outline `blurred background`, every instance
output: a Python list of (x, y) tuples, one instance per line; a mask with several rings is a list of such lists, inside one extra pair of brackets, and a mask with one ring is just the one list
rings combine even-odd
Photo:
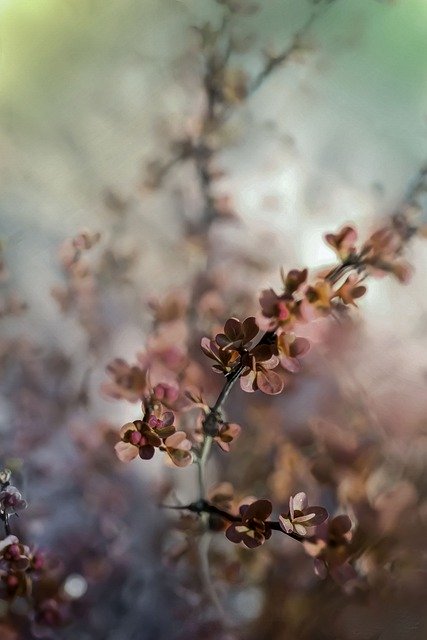
[[(328, 328), (325, 341), (317, 335), (303, 374), (281, 399), (245, 398), (236, 390), (228, 407), (229, 417), (247, 428), (227, 459), (214, 457), (209, 468), (211, 481), (232, 480), (241, 494), (272, 495), (278, 505), (301, 489), (354, 516), (367, 540), (357, 559), (364, 586), (349, 594), (314, 577), (310, 559), (290, 541), (270, 554), (238, 551), (241, 570), (222, 539), (214, 543), (211, 560), (218, 593), (232, 624), (223, 624), (201, 590), (196, 560), (177, 559), (175, 520), (156, 506), (163, 496), (184, 502), (194, 498), (194, 469), (171, 470), (159, 459), (122, 466), (113, 452), (119, 426), (138, 416), (139, 406), (107, 398), (105, 367), (116, 356), (132, 362), (152, 339), (152, 311), (167, 295), (197, 299), (195, 317), (184, 332), (174, 324), (173, 338), (192, 352), (201, 335), (208, 335), (230, 316), (254, 312), (261, 288), (280, 285), (279, 267), (317, 269), (334, 262), (322, 236), (352, 221), (364, 239), (390, 215), (412, 205), (427, 162), (427, 3), (423, 0), (306, 0), (268, 0), (256, 12), (251, 2), (197, 0), (0, 0), (1, 245), (4, 264), (1, 352), (0, 460), (11, 468), (30, 506), (15, 525), (25, 538), (53, 555), (54, 572), (66, 609), (64, 626), (48, 630), (29, 624), (22, 604), (11, 612), (1, 600), (2, 632), (6, 640), (40, 637), (118, 640), (200, 638), (391, 640), (425, 638), (425, 559), (427, 423), (426, 241), (415, 237), (406, 255), (416, 269), (408, 286), (390, 277), (371, 281), (349, 328)], [(222, 20), (230, 9), (234, 46), (222, 88), (222, 121), (206, 128), (205, 54), (231, 27)], [(86, 229), (101, 235), (88, 260), (89, 278), (82, 285), (69, 278), (66, 241)], [(203, 384), (214, 400), (216, 380)], [(418, 189), (417, 208), (426, 208)], [(320, 419), (329, 425), (318, 435)]]

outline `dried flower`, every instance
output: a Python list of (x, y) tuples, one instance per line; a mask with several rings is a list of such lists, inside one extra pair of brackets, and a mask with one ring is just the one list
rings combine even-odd
[(36, 624), (42, 627), (51, 627), (55, 628), (61, 626), (64, 622), (64, 615), (58, 602), (54, 598), (49, 598), (40, 603), (36, 611), (35, 620)]
[(332, 288), (329, 282), (325, 280), (318, 280), (317, 282), (307, 288), (306, 294), (306, 298), (310, 305), (313, 311), (323, 313), (329, 311), (331, 304), (331, 299), (333, 296)]
[(272, 289), (263, 290), (259, 300), (261, 308), (261, 315), (257, 317), (257, 321), (260, 328), (266, 331), (274, 331), (280, 327), (288, 327), (296, 322), (305, 320), (304, 306), (307, 304), (304, 295), (308, 273), (307, 269), (300, 270), (294, 269), (289, 271), (287, 275), (282, 271), (281, 276), (284, 287), (284, 292), (279, 295)]
[(24, 597), (31, 594), (32, 586), (32, 582), (30, 576), (24, 571), (18, 571), (11, 569), (6, 571), (2, 571), (0, 574), (2, 585), (8, 598), (13, 599), (17, 597)]
[(296, 533), (302, 536), (307, 535), (307, 530), (312, 527), (320, 524), (326, 520), (328, 516), (326, 509), (316, 506), (308, 506), (308, 500), (305, 492), (300, 492), (289, 499), (289, 511), (287, 515), (280, 514), (279, 519), (280, 525), (286, 533)]

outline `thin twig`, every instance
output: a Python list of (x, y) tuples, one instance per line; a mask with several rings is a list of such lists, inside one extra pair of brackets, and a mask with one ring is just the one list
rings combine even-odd
[[(177, 510), (186, 510), (201, 515), (206, 514), (210, 514), (218, 516), (224, 520), (232, 523), (235, 522), (241, 522), (241, 516), (220, 509), (206, 500), (200, 500), (196, 502), (181, 506), (160, 505), (165, 508), (169, 508)], [(312, 542), (316, 541), (316, 537), (302, 536), (293, 532), (286, 532), (281, 526), (279, 521), (266, 521), (264, 525), (272, 531), (278, 531), (299, 542), (307, 541)]]

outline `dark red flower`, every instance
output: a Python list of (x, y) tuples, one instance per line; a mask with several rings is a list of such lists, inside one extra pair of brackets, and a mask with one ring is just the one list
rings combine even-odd
[(220, 348), (239, 350), (246, 346), (257, 336), (259, 329), (254, 317), (250, 317), (241, 322), (235, 318), (228, 319), (224, 327), (224, 332), (216, 335), (215, 341)]
[(212, 367), (214, 371), (225, 374), (231, 371), (240, 360), (240, 356), (239, 352), (232, 349), (225, 349), (218, 346), (216, 342), (206, 337), (203, 337), (201, 343), (201, 349), (208, 357), (215, 361), (215, 363)]
[(270, 501), (265, 499), (261, 499), (249, 504), (242, 505), (239, 510), (241, 518), (239, 522), (234, 522), (226, 529), (226, 537), (231, 541), (235, 543), (242, 543), (249, 548), (255, 548), (263, 544), (271, 535), (271, 530), (266, 521), (270, 517), (272, 510), (272, 505)]

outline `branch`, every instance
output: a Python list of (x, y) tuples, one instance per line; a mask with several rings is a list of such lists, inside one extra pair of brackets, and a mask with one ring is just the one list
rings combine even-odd
[(301, 28), (295, 33), (290, 44), (279, 54), (273, 57), (269, 57), (265, 66), (254, 79), (248, 90), (248, 95), (253, 94), (262, 84), (267, 77), (279, 66), (286, 62), (299, 47), (300, 46), (302, 37), (305, 36), (316, 20), (321, 13), (321, 11), (313, 11)]

